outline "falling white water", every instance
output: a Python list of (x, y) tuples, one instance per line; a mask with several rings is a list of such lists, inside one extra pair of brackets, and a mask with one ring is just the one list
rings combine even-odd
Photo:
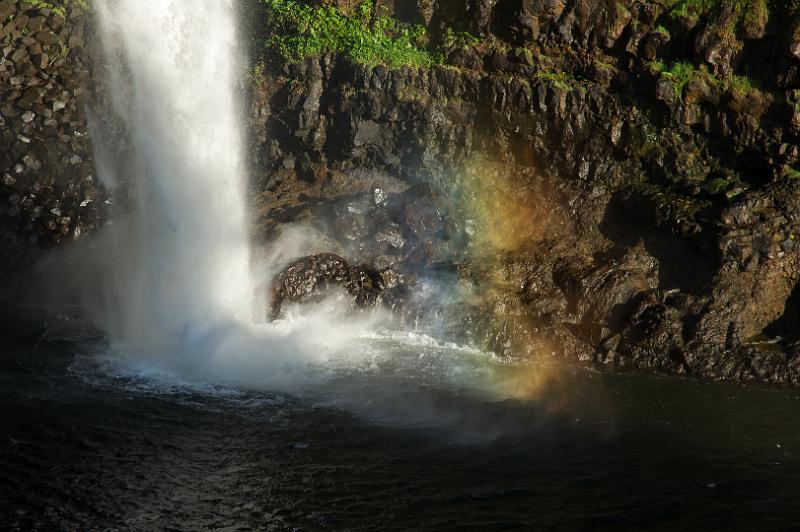
[[(130, 358), (237, 385), (296, 389), (330, 371), (329, 357), (373, 327), (371, 320), (342, 320), (334, 302), (280, 323), (264, 324), (253, 309), (264, 308), (266, 294), (254, 292), (246, 208), (241, 119), (236, 101), (242, 96), (237, 87), (242, 52), (237, 43), (236, 16), (232, 0), (95, 0), (103, 47), (103, 85), (108, 102), (121, 123), (92, 116), (92, 128), (98, 172), (117, 200), (130, 195), (126, 216), (115, 219), (67, 269), (73, 272), (85, 313), (107, 332), (114, 351)], [(269, 255), (275, 263), (257, 267), (259, 279), (302, 253), (326, 250), (298, 229), (275, 242)]]
[[(248, 235), (244, 194), (245, 179), (235, 86), (239, 61), (235, 14), (229, 0), (96, 0), (106, 60), (107, 87), (115, 113), (122, 119), (131, 142), (131, 171), (136, 180), (132, 220), (116, 235), (117, 268), (121, 269), (113, 288), (121, 302), (112, 325), (116, 333), (137, 351), (155, 353), (182, 350), (181, 343), (224, 320), (248, 321), (251, 313), (252, 285), (250, 280)], [(103, 178), (113, 182), (115, 174)]]

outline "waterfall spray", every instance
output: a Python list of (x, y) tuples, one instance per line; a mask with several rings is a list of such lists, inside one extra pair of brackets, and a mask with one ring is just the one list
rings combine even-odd
[[(109, 325), (115, 335), (124, 338), (128, 347), (147, 354), (181, 351), (187, 339), (206, 334), (206, 329), (226, 320), (246, 321), (250, 319), (252, 292), (249, 268), (249, 249), (244, 195), (245, 177), (235, 88), (239, 53), (235, 14), (230, 0), (96, 0), (106, 62), (105, 85), (115, 113), (120, 117), (129, 138), (131, 156), (118, 171), (134, 176), (132, 218), (126, 223), (119, 223), (114, 240), (115, 274), (112, 288), (118, 301)], [(106, 175), (102, 178), (113, 185), (118, 176)]]
[[(72, 272), (86, 314), (106, 332), (115, 351), (134, 363), (139, 361), (238, 385), (296, 390), (328, 373), (327, 358), (372, 327), (370, 320), (341, 320), (337, 304), (322, 305), (299, 317), (272, 324), (262, 323), (254, 309), (264, 308), (264, 294), (254, 294), (245, 192), (246, 182), (237, 82), (242, 51), (237, 42), (237, 16), (231, 0), (96, 0), (95, 4), (103, 47), (103, 62), (95, 65), (105, 99), (102, 111), (94, 112), (91, 126), (99, 176), (114, 193), (114, 200), (126, 203), (105, 229), (62, 266)], [(318, 245), (294, 230), (272, 244), (271, 257), (284, 261)], [(275, 264), (259, 265), (258, 270), (273, 272)]]

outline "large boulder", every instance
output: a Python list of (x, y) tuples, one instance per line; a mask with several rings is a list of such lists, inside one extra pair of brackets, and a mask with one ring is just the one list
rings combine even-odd
[(344, 258), (332, 253), (322, 253), (301, 258), (290, 265), (277, 276), (271, 286), (268, 301), (268, 315), (271, 320), (279, 319), (283, 304), (287, 302), (306, 302), (320, 299), (332, 287), (341, 287), (356, 307), (370, 307), (375, 305), (383, 285), (376, 273), (362, 266), (351, 266)]

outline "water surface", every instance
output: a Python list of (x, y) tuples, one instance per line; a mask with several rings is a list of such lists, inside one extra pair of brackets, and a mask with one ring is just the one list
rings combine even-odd
[(361, 371), (341, 373), (314, 390), (297, 393), (254, 391), (121, 366), (110, 356), (101, 355), (105, 341), (77, 322), (51, 328), (36, 345), (24, 342), (6, 346), (0, 359), (0, 513), (5, 528), (184, 530), (211, 529), (337, 530), (600, 529), (789, 529), (797, 527), (800, 431), (796, 423), (800, 394), (797, 390), (730, 385), (628, 373), (618, 374), (571, 368), (529, 400), (491, 388), (498, 375), (524, 371), (509, 361), (478, 360), (479, 354), (457, 347), (372, 339), (384, 355)]

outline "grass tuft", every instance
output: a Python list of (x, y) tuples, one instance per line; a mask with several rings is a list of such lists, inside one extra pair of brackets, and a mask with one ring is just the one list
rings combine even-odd
[(569, 91), (575, 88), (585, 89), (584, 88), (580, 81), (574, 74), (570, 72), (546, 70), (542, 70), (535, 74), (536, 78), (548, 81), (558, 88)]
[(685, 87), (690, 81), (701, 78), (710, 79), (711, 75), (707, 71), (703, 65), (700, 69), (696, 69), (691, 63), (679, 61), (668, 67), (662, 60), (651, 61), (648, 66), (653, 70), (672, 82), (676, 96), (680, 98)]
[(653, 30), (655, 33), (659, 33), (663, 35), (668, 39), (670, 39), (670, 33), (668, 29), (664, 26), (663, 25), (659, 25)]
[(422, 26), (403, 24), (389, 17), (373, 17), (374, 12), (372, 0), (364, 0), (352, 15), (346, 15), (334, 6), (311, 7), (294, 0), (263, 0), (267, 10), (271, 35), (267, 41), (267, 46), (274, 49), (290, 62), (298, 62), (307, 57), (334, 52), (341, 53), (357, 63), (371, 66), (384, 65), (391, 68), (406, 66), (428, 66), (438, 63), (439, 59), (425, 49), (428, 37)]

